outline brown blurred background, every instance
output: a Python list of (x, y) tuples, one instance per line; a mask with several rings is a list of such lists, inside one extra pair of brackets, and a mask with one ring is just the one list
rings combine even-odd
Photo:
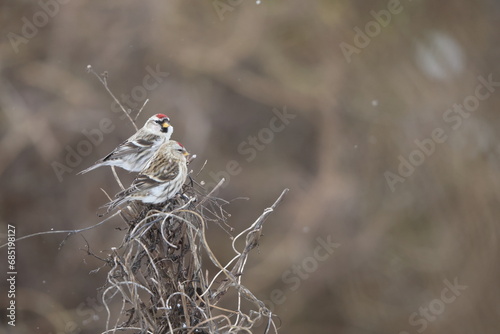
[[(18, 237), (39, 231), (84, 228), (100, 221), (94, 212), (107, 200), (100, 187), (112, 194), (120, 190), (105, 167), (82, 176), (76, 175), (133, 133), (133, 126), (114, 110), (112, 100), (99, 81), (85, 70), (90, 63), (99, 74), (107, 70), (110, 89), (135, 113), (149, 99), (137, 125), (158, 111), (169, 115), (175, 128), (174, 137), (199, 157), (191, 166), (197, 173), (206, 159), (208, 163), (197, 179), (213, 184), (228, 171), (234, 174), (219, 195), (232, 202), (227, 208), (235, 234), (249, 225), (287, 187), (291, 189), (284, 202), (266, 223), (259, 251), (253, 253), (242, 282), (275, 311), (282, 333), (497, 333), (500, 314), (499, 272), (500, 159), (498, 106), (500, 102), (499, 34), (500, 4), (496, 1), (286, 1), (77, 1), (2, 1), (0, 15), (2, 38), (0, 46), (0, 219), (3, 244), (8, 223), (16, 226)], [(117, 219), (98, 228), (70, 238), (60, 250), (59, 245), (65, 235), (47, 235), (17, 242), (17, 325), (11, 333), (99, 333), (105, 330), (106, 314), (98, 300), (107, 269), (89, 274), (104, 264), (86, 253), (87, 242), (94, 254), (104, 257), (121, 242), (123, 224)], [(223, 261), (231, 258), (229, 237), (219, 226), (210, 227), (209, 240)], [(2, 278), (2, 327), (5, 323), (6, 287)], [(65, 161), (70, 150), (83, 152), (80, 159)], [(94, 134), (95, 145), (90, 145), (84, 132)], [(121, 172), (125, 183), (134, 177)], [(288, 115), (283, 124), (275, 115)], [(104, 121), (107, 133), (98, 130)], [(2, 266), (7, 253), (2, 248)]]

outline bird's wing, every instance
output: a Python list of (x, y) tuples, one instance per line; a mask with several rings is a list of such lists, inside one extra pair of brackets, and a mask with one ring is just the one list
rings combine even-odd
[(124, 156), (137, 153), (145, 149), (147, 149), (153, 146), (158, 137), (158, 136), (152, 134), (136, 139), (128, 140), (119, 145), (116, 149), (100, 160), (96, 163), (103, 162), (109, 160), (118, 159)]
[(106, 156), (98, 160), (91, 166), (86, 169), (79, 172), (78, 174), (84, 174), (92, 170), (101, 166), (107, 161), (111, 161), (119, 159), (122, 157), (127, 156), (131, 154), (137, 154), (141, 151), (152, 146), (154, 141), (147, 141), (143, 140), (135, 141), (130, 141), (128, 140), (122, 143)]
[(161, 171), (157, 173), (139, 174), (132, 184), (131, 188), (133, 187), (140, 191), (150, 189), (158, 185), (174, 180), (177, 176), (179, 172), (179, 168), (178, 164), (170, 164), (161, 166)]
[(174, 180), (178, 175), (180, 171), (179, 165), (176, 161), (176, 163), (172, 163), (164, 164), (161, 167), (161, 172), (157, 175), (153, 178), (159, 182), (168, 182)]

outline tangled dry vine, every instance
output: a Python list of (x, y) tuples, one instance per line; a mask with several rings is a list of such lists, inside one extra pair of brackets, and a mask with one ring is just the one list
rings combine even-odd
[[(205, 234), (207, 222), (221, 221), (226, 219), (226, 213), (222, 207), (224, 203), (213, 199), (197, 203), (198, 195), (189, 184), (185, 190), (186, 196), (173, 199), (164, 205), (154, 206), (134, 203), (120, 213), (128, 227), (122, 245), (114, 250), (108, 262), (111, 266), (107, 280), (107, 286), (101, 295), (108, 314), (106, 334), (120, 330), (131, 330), (145, 333), (250, 333), (255, 326), (265, 323), (267, 333), (272, 329), (277, 332), (271, 311), (248, 289), (242, 283), (242, 276), (250, 251), (257, 246), (265, 220), (274, 210), (288, 190), (284, 190), (272, 206), (266, 209), (256, 221), (232, 240), (235, 256), (226, 265), (222, 265), (210, 247)], [(233, 300), (234, 308), (222, 308), (217, 305), (232, 288), (235, 292)], [(202, 261), (204, 251), (217, 270), (214, 275), (210, 275)], [(241, 251), (237, 250), (235, 245), (237, 240), (245, 236), (245, 245)], [(110, 303), (117, 298), (121, 301), (121, 308), (113, 311)]]

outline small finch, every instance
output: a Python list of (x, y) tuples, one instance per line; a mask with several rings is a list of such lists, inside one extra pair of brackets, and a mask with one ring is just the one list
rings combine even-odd
[(148, 119), (143, 127), (136, 132), (136, 133), (121, 144), (105, 157), (99, 160), (92, 166), (78, 173), (83, 174), (102, 166), (116, 166), (132, 172), (138, 172), (143, 169), (158, 147), (170, 139), (174, 129), (170, 123), (170, 119), (165, 114), (156, 114)]
[(145, 167), (139, 174), (130, 187), (122, 191), (116, 195), (116, 199), (106, 205), (109, 211), (122, 204), (131, 201), (139, 201), (154, 204), (162, 203), (174, 197), (182, 188), (188, 175), (187, 161), (189, 154), (181, 144), (173, 140), (169, 141), (161, 145)]

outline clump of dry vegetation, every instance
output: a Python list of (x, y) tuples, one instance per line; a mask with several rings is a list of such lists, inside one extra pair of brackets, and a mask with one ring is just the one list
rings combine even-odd
[[(136, 202), (121, 211), (120, 215), (128, 226), (122, 245), (114, 249), (112, 256), (108, 261), (111, 266), (102, 298), (108, 314), (106, 334), (121, 329), (139, 333), (250, 333), (255, 326), (264, 324), (266, 333), (271, 330), (277, 332), (272, 313), (258, 298), (241, 283), (246, 261), (251, 250), (257, 246), (265, 220), (279, 203), (287, 190), (283, 192), (272, 206), (266, 209), (256, 221), (232, 240), (235, 256), (229, 263), (222, 265), (211, 249), (205, 235), (206, 224), (215, 222), (224, 223), (227, 215), (223, 208), (225, 202), (197, 193), (191, 185), (186, 185), (184, 196), (179, 196), (161, 205), (147, 205)], [(235, 290), (234, 309), (222, 308), (217, 305), (230, 290)], [(202, 261), (203, 253), (207, 254), (213, 265), (217, 268), (217, 272), (211, 273), (207, 271)], [(235, 242), (242, 237), (246, 238), (243, 250), (238, 251), (235, 246)], [(121, 301), (121, 309), (113, 311), (109, 305), (117, 298)]]

